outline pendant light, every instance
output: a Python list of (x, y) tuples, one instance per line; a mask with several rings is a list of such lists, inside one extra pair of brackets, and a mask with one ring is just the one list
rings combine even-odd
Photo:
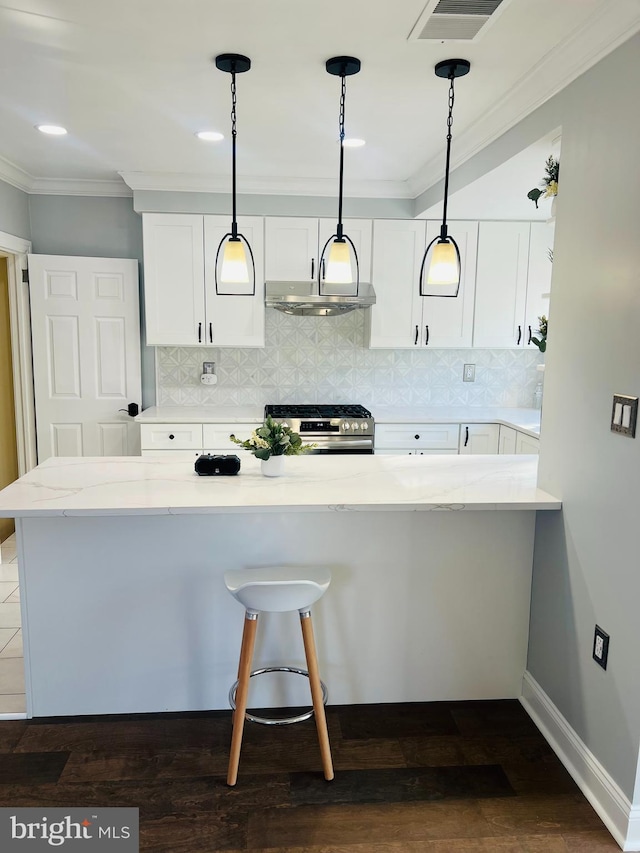
[(454, 238), (447, 233), (447, 215), (449, 180), (454, 98), (454, 79), (466, 75), (470, 69), (469, 61), (461, 59), (452, 59), (439, 62), (435, 67), (435, 74), (439, 77), (449, 79), (449, 110), (447, 122), (447, 138), (443, 214), (443, 219), (439, 236), (430, 242), (425, 251), (421, 266), (419, 283), (421, 296), (433, 296), (454, 297), (458, 295), (461, 273), (461, 261), (459, 248)]
[(339, 56), (327, 60), (326, 67), (328, 74), (341, 77), (341, 89), (339, 123), (340, 149), (338, 219), (336, 231), (325, 244), (321, 254), (318, 268), (319, 294), (322, 295), (322, 284), (351, 284), (355, 281), (355, 295), (358, 295), (359, 279), (359, 266), (356, 248), (352, 241), (344, 231), (342, 219), (344, 163), (344, 147), (345, 131), (344, 127), (346, 88), (346, 77), (359, 73), (362, 64), (359, 59), (347, 56)]
[[(255, 296), (255, 267), (252, 250), (248, 241), (238, 230), (236, 215), (236, 139), (237, 135), (236, 122), (236, 74), (248, 71), (251, 67), (251, 62), (248, 57), (238, 54), (227, 53), (219, 55), (215, 58), (216, 67), (220, 70), (231, 74), (231, 88), (232, 108), (231, 112), (232, 134), (232, 218), (231, 231), (224, 235), (218, 247), (215, 265), (215, 289), (217, 295), (242, 295)], [(225, 285), (251, 284), (252, 289), (247, 291), (221, 292), (218, 283)]]

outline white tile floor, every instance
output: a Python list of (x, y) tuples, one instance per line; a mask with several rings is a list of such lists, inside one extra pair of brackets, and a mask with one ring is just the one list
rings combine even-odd
[(0, 544), (0, 713), (24, 713), (26, 709), (24, 678), (24, 669), (18, 576), (15, 534)]

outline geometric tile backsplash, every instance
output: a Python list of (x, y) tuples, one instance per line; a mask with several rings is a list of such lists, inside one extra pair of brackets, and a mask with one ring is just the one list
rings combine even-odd
[[(294, 317), (266, 308), (266, 344), (265, 348), (158, 347), (156, 351), (157, 405), (263, 405), (267, 403), (358, 403), (370, 408), (376, 405), (392, 406), (459, 405), (534, 407), (534, 390), (542, 375), (535, 368), (543, 359), (538, 350), (437, 349), (387, 350), (367, 349), (365, 343), (366, 310), (357, 310), (340, 317)], [(216, 386), (201, 385), (200, 378), (203, 361), (214, 361), (218, 381)], [(462, 383), (464, 363), (476, 364), (475, 383)]]

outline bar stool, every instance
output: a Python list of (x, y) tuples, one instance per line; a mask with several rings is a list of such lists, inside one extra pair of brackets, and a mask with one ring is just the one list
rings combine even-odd
[[(332, 780), (334, 775), (324, 706), (327, 696), (326, 686), (320, 681), (310, 608), (324, 593), (329, 585), (332, 576), (327, 568), (271, 567), (262, 569), (243, 569), (226, 571), (224, 581), (228, 590), (246, 609), (237, 680), (230, 690), (230, 703), (235, 710), (227, 782), (230, 787), (236, 785), (245, 718), (257, 722), (269, 724), (288, 724), (315, 716), (323, 770), (325, 779)], [(250, 677), (273, 671), (295, 672), (309, 677), (313, 708), (298, 716), (275, 720), (256, 717), (246, 713)], [(259, 612), (285, 612), (299, 610), (307, 670), (290, 667), (270, 667), (252, 672), (251, 668)]]

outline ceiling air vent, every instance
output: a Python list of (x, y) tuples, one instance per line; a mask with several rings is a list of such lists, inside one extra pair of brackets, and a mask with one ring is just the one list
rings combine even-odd
[(408, 40), (469, 41), (476, 40), (489, 22), (495, 18), (497, 10), (501, 10), (508, 5), (509, 0), (430, 0), (415, 25)]

